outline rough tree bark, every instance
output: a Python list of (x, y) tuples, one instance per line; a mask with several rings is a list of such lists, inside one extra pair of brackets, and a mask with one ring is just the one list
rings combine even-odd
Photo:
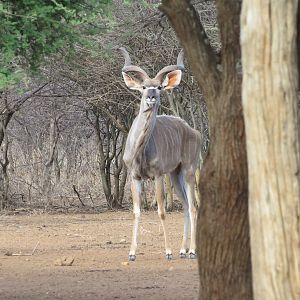
[(198, 258), (200, 281), (199, 299), (205, 300), (210, 299), (252, 299), (252, 286), (249, 232), (248, 211), (248, 175), (244, 124), (241, 100), (241, 87), (240, 52), (239, 41), (241, 1), (232, 0), (224, 1), (216, 1), (222, 46), (221, 63), (210, 47), (204, 30), (200, 22), (199, 16), (188, 0), (163, 0), (160, 8), (166, 14), (182, 45), (194, 75), (203, 91), (207, 104), (210, 123), (210, 148), (201, 172), (201, 203), (198, 216), (197, 235)]
[[(299, 55), (300, 51), (300, 7), (298, 2), (297, 17), (297, 39), (296, 37), (297, 46), (298, 60), (297, 58), (298, 74), (298, 90), (299, 92), (300, 82), (300, 78), (299, 74), (300, 70), (300, 59)], [(300, 101), (298, 97), (298, 124), (300, 124)], [(299, 136), (300, 134), (300, 129), (299, 131)]]
[[(123, 153), (120, 149), (125, 149), (124, 145), (126, 140), (122, 131), (108, 120), (106, 125), (105, 132), (101, 132), (100, 123), (100, 116), (97, 108), (93, 108), (93, 112), (95, 116), (95, 120), (90, 124), (93, 124), (95, 130), (99, 156), (98, 161), (101, 180), (103, 189), (107, 203), (110, 208), (118, 208), (122, 207), (122, 203), (124, 196), (124, 192), (127, 176), (127, 170), (124, 170), (126, 167), (122, 161)], [(123, 147), (119, 147), (120, 139)]]
[[(114, 160), (113, 176), (114, 178), (114, 195), (115, 203), (116, 207), (122, 207), (122, 202), (123, 202), (125, 186), (127, 178), (127, 169), (123, 161), (123, 156), (125, 148), (126, 141), (126, 137), (127, 136), (123, 135), (120, 150), (116, 151), (116, 154)], [(118, 140), (115, 140), (115, 144), (114, 147), (117, 147)]]
[(2, 173), (0, 176), (0, 185), (1, 183), (0, 189), (2, 192), (0, 196), (0, 211), (8, 205), (8, 199), (9, 183), (8, 168), (9, 162), (8, 155), (8, 151), (9, 143), (6, 128), (5, 122), (3, 120), (0, 124), (1, 131), (3, 132), (3, 138), (1, 141), (1, 145), (4, 149), (1, 149), (2, 158), (0, 160), (1, 169)]
[[(105, 153), (104, 148), (105, 147), (102, 138), (102, 134), (100, 129), (99, 120), (100, 116), (97, 112), (95, 113), (96, 117), (94, 124), (94, 126), (96, 133), (96, 137), (99, 157), (98, 162), (100, 170), (101, 181), (103, 189), (108, 205), (111, 205), (112, 199), (111, 189), (110, 172), (110, 166), (109, 161), (107, 164), (106, 162), (108, 158), (109, 152)], [(106, 170), (107, 171), (108, 169), (109, 173), (107, 174)], [(109, 141), (108, 144), (109, 146)], [(108, 168), (109, 165), (109, 170)]]
[(49, 151), (47, 160), (45, 163), (45, 165), (43, 177), (43, 185), (42, 190), (47, 200), (47, 204), (51, 205), (52, 201), (50, 197), (51, 191), (51, 183), (52, 171), (55, 158), (55, 154), (57, 150), (57, 145), (60, 133), (59, 131), (58, 124), (58, 119), (60, 118), (54, 117), (50, 119), (49, 130)]
[(253, 287), (255, 299), (300, 299), (300, 147), (297, 123), (297, 88), (298, 82), (296, 42), (297, 28), (297, 0), (281, 1), (270, 0), (262, 1), (244, 0), (242, 15), (241, 38), (243, 54), (243, 70), (244, 74), (243, 91), (243, 103), (246, 128), (249, 175), (249, 206), (253, 279)]
[(173, 201), (173, 194), (171, 180), (169, 175), (165, 175), (165, 191), (166, 207), (167, 211), (173, 211), (174, 204)]

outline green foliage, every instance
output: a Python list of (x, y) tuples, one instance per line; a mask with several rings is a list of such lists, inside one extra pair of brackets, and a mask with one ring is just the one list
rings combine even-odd
[(107, 19), (110, 14), (110, 0), (6, 0), (0, 0), (0, 19), (1, 23), (0, 30), (0, 90), (18, 82), (24, 73), (35, 72), (48, 55), (54, 54), (63, 48), (65, 53), (72, 53), (75, 44), (79, 43), (86, 46), (88, 43), (87, 36), (98, 33), (106, 27)]

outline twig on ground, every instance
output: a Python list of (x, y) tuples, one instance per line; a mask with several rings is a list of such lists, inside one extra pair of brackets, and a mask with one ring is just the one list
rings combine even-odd
[(39, 241), (38, 241), (35, 246), (32, 252), (30, 253), (13, 253), (9, 251), (8, 251), (4, 254), (7, 256), (33, 256), (36, 250), (39, 243)]

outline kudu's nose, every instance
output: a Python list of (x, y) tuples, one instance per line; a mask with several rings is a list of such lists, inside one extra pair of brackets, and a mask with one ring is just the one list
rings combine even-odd
[(157, 101), (157, 97), (156, 90), (154, 89), (149, 89), (147, 94), (146, 101), (148, 105), (148, 106), (152, 107), (156, 102)]
[(150, 97), (147, 97), (146, 100), (148, 102), (155, 102), (156, 101), (156, 97), (154, 96)]
[(156, 89), (152, 88), (149, 88), (147, 92), (147, 98), (152, 98), (156, 96), (157, 94)]
[(152, 97), (148, 97), (146, 98), (146, 102), (149, 108), (153, 108), (156, 103), (156, 99), (157, 100), (153, 95)]

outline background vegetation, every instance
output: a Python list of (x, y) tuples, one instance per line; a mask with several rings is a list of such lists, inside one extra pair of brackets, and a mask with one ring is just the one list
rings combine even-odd
[[(27, 207), (55, 208), (62, 207), (97, 207), (105, 205), (112, 208), (129, 205), (131, 196), (126, 193), (127, 171), (121, 161), (125, 140), (139, 104), (139, 94), (133, 93), (126, 88), (121, 77), (122, 57), (117, 50), (121, 46), (125, 46), (131, 54), (135, 63), (148, 70), (149, 74), (154, 74), (165, 65), (173, 63), (180, 48), (179, 44), (165, 16), (157, 10), (157, 1), (44, 1), (21, 0), (23, 1), (3, 1), (0, 6), (1, 30), (4, 38), (0, 41), (1, 53), (0, 59), (1, 117), (0, 141), (1, 145), (0, 167), (0, 208)], [(164, 95), (160, 113), (173, 114), (180, 116), (203, 134), (203, 155), (207, 150), (209, 140), (206, 106), (201, 92), (187, 66), (181, 86), (175, 91)], [(220, 49), (214, 4), (210, 1), (196, 3), (211, 44), (217, 53)], [(146, 183), (147, 187), (151, 189), (151, 183)]]

